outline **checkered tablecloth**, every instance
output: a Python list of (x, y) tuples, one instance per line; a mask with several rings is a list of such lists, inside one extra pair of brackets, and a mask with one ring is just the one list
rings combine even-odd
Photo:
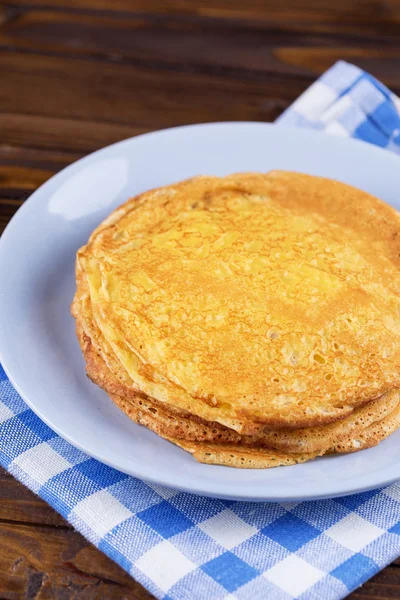
[(323, 131), (331, 134), (363, 140), (395, 152), (400, 153), (400, 99), (372, 76), (353, 65), (340, 60), (324, 74), (313, 84), (275, 121), (286, 126), (305, 127)]
[[(232, 502), (195, 496), (149, 484), (105, 466), (76, 449), (53, 432), (32, 412), (18, 395), (0, 367), (0, 463), (18, 479), (48, 502), (88, 539), (119, 564), (158, 598), (178, 600), (292, 600), (332, 600), (344, 597), (400, 554), (400, 485), (396, 484), (384, 489), (332, 500), (280, 504)], [(340, 62), (327, 72), (281, 116), (278, 122), (287, 125), (312, 127), (335, 134), (357, 137), (398, 152), (400, 135), (399, 100), (371, 76), (348, 64)]]

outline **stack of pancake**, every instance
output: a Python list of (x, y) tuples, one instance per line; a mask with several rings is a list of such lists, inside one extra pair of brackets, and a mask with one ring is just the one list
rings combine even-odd
[(400, 217), (396, 211), (371, 195), (335, 181), (294, 173), (277, 171), (266, 174), (241, 174), (225, 177), (200, 177), (145, 193), (120, 206), (97, 228), (77, 256), (77, 290), (72, 307), (89, 377), (132, 419), (188, 451), (199, 461), (238, 467), (262, 468), (299, 463), (327, 453), (352, 452), (376, 445), (400, 426)]

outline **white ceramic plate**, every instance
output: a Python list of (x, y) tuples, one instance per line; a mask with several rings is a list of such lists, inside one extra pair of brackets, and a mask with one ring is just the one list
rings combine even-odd
[(75, 252), (87, 239), (92, 230), (119, 204), (142, 191), (200, 174), (222, 175), (242, 171), (267, 171), (271, 169), (286, 169), (335, 178), (376, 195), (395, 207), (400, 208), (400, 158), (388, 152), (361, 142), (328, 136), (324, 134), (257, 123), (221, 123), (174, 128), (130, 139), (103, 149), (73, 164), (55, 176), (34, 193), (13, 218), (0, 242), (0, 341), (1, 361), (14, 386), (38, 416), (68, 441), (104, 463), (140, 478), (198, 494), (244, 500), (291, 501), (337, 496), (378, 487), (400, 478), (399, 431), (375, 448), (354, 454), (321, 458), (302, 465), (264, 470), (243, 470), (199, 464), (187, 453), (132, 422), (119, 411), (102, 391), (86, 378), (84, 361), (75, 336), (74, 323), (69, 310), (75, 287), (74, 268)]

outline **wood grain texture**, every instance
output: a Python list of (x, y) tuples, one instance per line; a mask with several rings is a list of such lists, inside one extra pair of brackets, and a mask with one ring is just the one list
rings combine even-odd
[(46, 504), (2, 471), (0, 473), (0, 599), (17, 600), (24, 598), (28, 600), (83, 598), (145, 600), (152, 598), (142, 587), (137, 584), (119, 567), (90, 544)]
[(368, 25), (375, 34), (400, 20), (400, 8), (397, 0), (359, 0), (356, 4), (345, 0), (339, 0), (333, 3), (324, 3), (320, 0), (291, 0), (285, 4), (279, 3), (274, 0), (249, 0), (245, 2), (237, 2), (237, 0), (181, 0), (177, 2), (173, 0), (114, 0), (110, 2), (106, 0), (23, 0), (8, 0), (7, 4), (12, 6), (51, 7), (70, 11), (74, 10), (96, 12), (102, 11), (108, 14), (118, 13), (131, 14), (152, 14), (162, 18), (166, 15), (193, 16), (198, 18), (205, 16), (216, 18), (224, 17), (233, 20), (251, 20), (282, 23), (295, 21), (299, 22), (310, 20), (321, 23), (346, 23), (355, 25), (360, 24)]
[[(124, 138), (172, 125), (221, 120), (274, 120), (315, 78), (338, 59), (346, 59), (371, 72), (400, 94), (400, 0), (337, 0), (331, 4), (320, 0), (288, 0), (284, 4), (271, 0), (145, 0), (0, 0), (0, 231), (31, 193), (53, 174), (85, 154)], [(55, 511), (0, 469), (0, 599), (108, 599), (147, 600), (151, 596), (121, 569), (82, 538)], [(400, 559), (349, 596), (353, 600), (384, 600), (400, 598)]]

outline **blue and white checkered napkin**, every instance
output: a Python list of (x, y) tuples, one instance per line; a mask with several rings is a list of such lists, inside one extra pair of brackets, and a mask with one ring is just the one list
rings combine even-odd
[(323, 131), (331, 134), (354, 138), (369, 142), (378, 146), (400, 153), (400, 99), (372, 76), (353, 65), (340, 60), (324, 74), (312, 85), (278, 118), (276, 122), (288, 126), (305, 127)]
[[(335, 599), (342, 598), (400, 555), (400, 483), (384, 489), (337, 499), (302, 503), (279, 504), (232, 502), (195, 496), (148, 484), (103, 465), (74, 448), (41, 422), (17, 394), (0, 367), (0, 463), (18, 479), (46, 500), (78, 530), (159, 598), (178, 600), (246, 600)], [(279, 123), (311, 127), (336, 134), (357, 137), (400, 152), (400, 102), (380, 83), (354, 66), (341, 62), (334, 66), (281, 116)]]

